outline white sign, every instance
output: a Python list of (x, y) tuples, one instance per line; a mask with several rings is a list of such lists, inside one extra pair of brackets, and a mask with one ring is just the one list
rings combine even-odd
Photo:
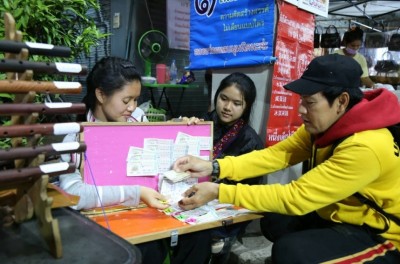
[(170, 48), (175, 49), (189, 50), (190, 44), (190, 0), (167, 0), (167, 35), (169, 40), (169, 44)]
[(314, 14), (319, 15), (324, 17), (328, 17), (329, 0), (284, 0), (287, 2), (297, 6), (302, 9)]

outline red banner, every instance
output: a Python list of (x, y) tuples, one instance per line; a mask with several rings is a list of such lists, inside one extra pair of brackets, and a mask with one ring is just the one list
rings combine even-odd
[(278, 6), (279, 10), (279, 19), (277, 28), (275, 54), (277, 61), (275, 62), (272, 80), (272, 88), (269, 118), (267, 125), (266, 141), (266, 145), (270, 146), (284, 139), (295, 132), (302, 122), (298, 114), (299, 96), (283, 88), (283, 85), (299, 78), (313, 57), (313, 39), (315, 24), (314, 15), (298, 8), (291, 4), (284, 2), (279, 2)]

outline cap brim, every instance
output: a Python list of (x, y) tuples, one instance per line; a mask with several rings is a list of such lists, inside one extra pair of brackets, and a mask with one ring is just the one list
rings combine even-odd
[(284, 88), (293, 92), (300, 95), (311, 95), (319, 92), (324, 90), (330, 86), (328, 85), (309, 80), (302, 78), (299, 79), (294, 81), (287, 84), (283, 86)]

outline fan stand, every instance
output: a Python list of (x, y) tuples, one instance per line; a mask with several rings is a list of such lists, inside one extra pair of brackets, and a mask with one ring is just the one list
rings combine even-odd
[(146, 77), (151, 77), (151, 62), (147, 61), (145, 61), (145, 70), (144, 72)]

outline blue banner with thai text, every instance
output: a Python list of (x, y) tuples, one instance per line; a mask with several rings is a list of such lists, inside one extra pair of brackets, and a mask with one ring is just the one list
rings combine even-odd
[(268, 64), (276, 60), (273, 56), (274, 12), (275, 8), (274, 4), (274, 0), (192, 0), (190, 14), (190, 63), (189, 68), (195, 70), (199, 70), (211, 68), (225, 68)]

